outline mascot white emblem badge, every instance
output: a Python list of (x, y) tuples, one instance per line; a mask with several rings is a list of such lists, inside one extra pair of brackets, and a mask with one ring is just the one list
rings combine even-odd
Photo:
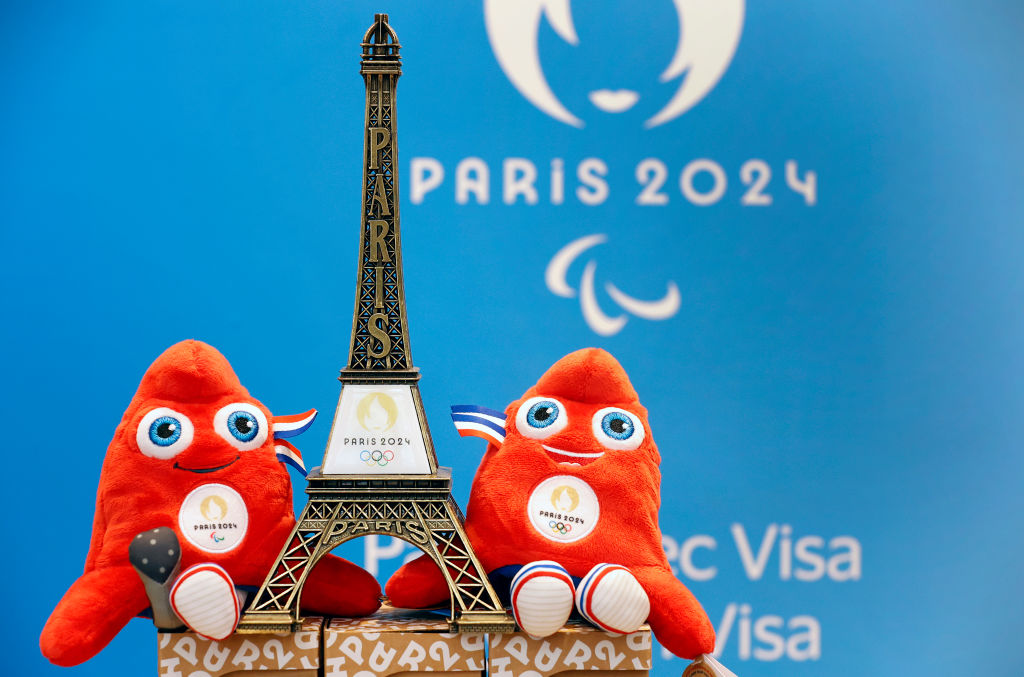
[(202, 485), (190, 492), (181, 505), (178, 518), (180, 532), (193, 545), (203, 551), (210, 553), (228, 552), (238, 546), (246, 534), (248, 525), (248, 512), (244, 501), (239, 493), (232, 488), (222, 484), (211, 483)]
[(575, 542), (590, 534), (596, 526), (600, 515), (600, 507), (596, 494), (588, 484), (579, 478), (565, 475), (547, 478), (532, 491), (527, 507), (530, 522), (536, 531), (549, 540), (560, 542)]
[[(697, 104), (717, 83), (731, 62), (741, 35), (744, 16), (744, 0), (673, 0), (678, 17), (680, 39), (673, 57), (659, 77), (662, 83), (681, 77), (679, 89), (663, 108), (643, 123), (648, 128), (663, 124), (679, 116)], [(551, 88), (542, 69), (538, 41), (540, 27), (543, 16), (564, 41), (574, 46), (579, 44), (569, 0), (484, 0), (486, 28), (493, 52), (505, 74), (520, 93), (542, 112), (566, 124), (583, 128), (584, 122), (565, 107)], [(596, 108), (609, 113), (620, 113), (632, 108), (640, 98), (639, 93), (628, 89), (598, 89), (589, 94), (590, 101)]]

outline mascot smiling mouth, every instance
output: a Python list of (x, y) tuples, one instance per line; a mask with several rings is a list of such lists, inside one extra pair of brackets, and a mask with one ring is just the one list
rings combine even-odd
[(226, 464), (220, 466), (209, 468), (200, 468), (196, 469), (192, 468), (188, 468), (181, 466), (176, 462), (174, 463), (173, 468), (195, 473), (209, 473), (224, 469), (228, 467), (241, 458), (236, 455), (236, 458)]
[(573, 452), (559, 449), (546, 445), (541, 445), (551, 458), (561, 465), (586, 465), (603, 456), (604, 452), (589, 453), (577, 452)]

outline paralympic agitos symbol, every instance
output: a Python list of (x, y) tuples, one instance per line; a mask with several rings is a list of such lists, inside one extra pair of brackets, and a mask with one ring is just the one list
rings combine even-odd
[[(566, 278), (569, 267), (583, 252), (607, 241), (607, 236), (603, 234), (594, 234), (574, 240), (558, 251), (547, 266), (545, 273), (545, 282), (550, 291), (559, 296), (570, 298), (577, 296), (577, 290), (569, 285)], [(592, 330), (603, 336), (614, 335), (622, 329), (628, 320), (627, 315), (609, 316), (602, 311), (597, 300), (594, 280), (597, 264), (591, 259), (584, 268), (578, 293), (583, 317)], [(676, 314), (681, 304), (680, 292), (674, 281), (668, 281), (665, 297), (654, 301), (646, 301), (634, 298), (621, 291), (612, 282), (606, 282), (604, 287), (609, 296), (624, 310), (637, 317), (650, 320), (665, 320)]]

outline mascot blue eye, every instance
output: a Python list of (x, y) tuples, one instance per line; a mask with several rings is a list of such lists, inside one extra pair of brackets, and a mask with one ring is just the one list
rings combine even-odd
[(181, 422), (176, 418), (169, 416), (160, 416), (151, 423), (148, 434), (151, 442), (161, 447), (166, 447), (172, 445), (180, 439), (182, 427)]
[(630, 438), (633, 434), (635, 430), (635, 426), (631, 418), (627, 415), (621, 412), (612, 412), (605, 415), (602, 420), (601, 424), (603, 432), (610, 437), (617, 440), (625, 440)]
[(228, 416), (227, 423), (228, 429), (232, 436), (242, 442), (248, 442), (253, 440), (259, 432), (259, 422), (253, 414), (245, 411), (235, 411)]
[(255, 404), (247, 402), (233, 402), (225, 405), (218, 410), (214, 417), (214, 429), (218, 435), (230, 445), (241, 451), (250, 451), (260, 448), (266, 441), (272, 429), (267, 420), (266, 414)]
[(569, 413), (562, 403), (552, 397), (536, 396), (528, 399), (520, 404), (515, 416), (516, 430), (526, 438), (537, 440), (545, 439), (559, 433), (565, 429), (569, 422)]
[(558, 419), (560, 411), (558, 405), (554, 402), (550, 400), (543, 400), (533, 405), (529, 410), (526, 418), (527, 422), (531, 427), (538, 428), (545, 428), (551, 425)]
[(166, 407), (159, 407), (150, 410), (142, 416), (135, 431), (135, 440), (139, 450), (145, 456), (158, 459), (170, 459), (188, 448), (193, 440), (194, 430), (192, 422), (186, 415)]
[(606, 407), (595, 412), (592, 417), (592, 429), (594, 437), (600, 445), (608, 449), (630, 451), (637, 449), (645, 439), (645, 429), (640, 417), (626, 410), (615, 407)]

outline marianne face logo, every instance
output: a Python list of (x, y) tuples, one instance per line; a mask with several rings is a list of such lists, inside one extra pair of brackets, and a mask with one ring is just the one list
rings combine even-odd
[[(484, 7), (487, 33), (494, 55), (508, 79), (527, 100), (547, 115), (568, 125), (583, 128), (590, 113), (619, 114), (639, 106), (649, 88), (640, 80), (620, 82), (609, 73), (608, 82), (595, 81), (587, 94), (588, 110), (570, 110), (556, 92), (568, 84), (556, 81), (553, 88), (545, 72), (540, 36), (545, 24), (569, 47), (583, 49), (589, 48), (578, 34), (573, 12), (593, 14), (595, 8), (589, 3), (570, 4), (570, 0), (485, 0)], [(685, 113), (708, 94), (728, 68), (739, 42), (744, 20), (744, 0), (663, 0), (661, 9), (674, 10), (678, 41), (673, 50), (670, 45), (644, 45), (644, 34), (615, 36), (615, 28), (628, 22), (618, 21), (613, 13), (600, 18), (610, 29), (610, 44), (602, 40), (590, 46), (596, 53), (613, 51), (623, 60), (638, 54), (664, 54), (666, 59), (663, 63), (623, 64), (635, 79), (648, 72), (659, 73), (658, 79), (662, 85), (678, 81), (673, 93), (643, 124), (648, 128), (663, 124)], [(620, 7), (619, 11), (642, 12), (658, 9), (657, 5), (644, 3), (631, 10)]]
[(200, 503), (200, 512), (205, 519), (210, 522), (217, 522), (224, 519), (227, 515), (228, 511), (227, 501), (222, 497), (216, 494), (212, 494), (204, 498)]
[[(398, 405), (392, 397), (384, 392), (371, 392), (360, 399), (356, 407), (356, 418), (360, 426), (368, 432), (380, 434), (386, 432), (394, 426), (398, 419)], [(370, 468), (388, 466), (396, 457), (395, 450), (387, 448), (361, 449), (359, 455), (360, 460)], [(396, 438), (371, 438), (362, 440), (372, 445), (381, 444), (401, 445), (404, 441), (408, 445), (408, 440)]]
[(575, 510), (579, 505), (580, 500), (578, 491), (572, 487), (567, 485), (562, 485), (555, 488), (551, 495), (551, 503), (553, 508), (562, 511), (571, 512)]
[(393, 427), (398, 418), (398, 407), (394, 399), (385, 392), (371, 392), (361, 399), (356, 408), (357, 421), (364, 430), (375, 433), (382, 433)]

